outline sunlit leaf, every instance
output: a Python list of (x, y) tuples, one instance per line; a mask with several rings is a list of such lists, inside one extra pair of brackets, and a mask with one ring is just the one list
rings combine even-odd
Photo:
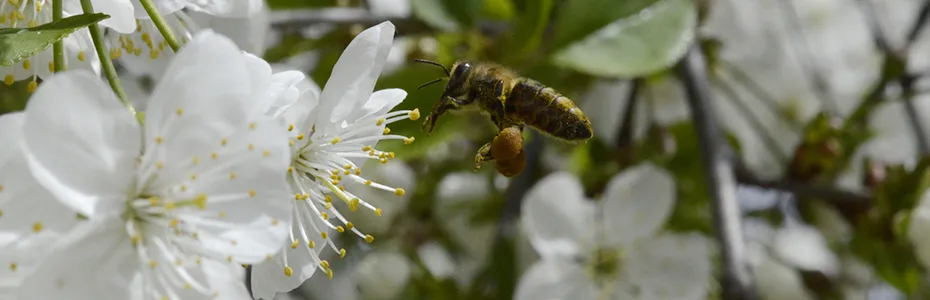
[(660, 0), (625, 0), (621, 1), (611, 0), (571, 0), (563, 1), (556, 14), (554, 25), (553, 42), (553, 48), (558, 49), (592, 33), (618, 19), (626, 17), (637, 13), (643, 9), (659, 1)]
[(64, 38), (76, 30), (83, 28), (109, 18), (106, 14), (96, 13), (98, 14), (85, 14), (64, 18), (56, 22), (53, 22), (30, 28), (4, 28), (0, 29), (0, 65), (7, 66), (12, 65), (18, 61), (31, 56), (46, 49), (54, 43)]
[(459, 26), (455, 19), (446, 9), (446, 7), (441, 0), (411, 0), (411, 4), (413, 15), (435, 28), (444, 31), (457, 31)]
[(696, 14), (695, 8), (691, 0), (664, 0), (641, 11), (635, 15), (615, 21), (599, 29), (586, 37), (571, 44), (553, 55), (553, 59), (556, 64), (593, 75), (615, 77), (632, 77), (650, 74), (666, 68), (678, 61), (685, 53), (695, 36)]

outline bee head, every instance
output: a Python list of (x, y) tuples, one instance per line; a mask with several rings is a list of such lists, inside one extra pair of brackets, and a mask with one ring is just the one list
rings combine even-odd
[(457, 96), (465, 93), (465, 90), (467, 90), (466, 84), (468, 76), (472, 67), (471, 63), (467, 61), (460, 61), (454, 64), (449, 78), (449, 82), (446, 87), (445, 92), (446, 96)]

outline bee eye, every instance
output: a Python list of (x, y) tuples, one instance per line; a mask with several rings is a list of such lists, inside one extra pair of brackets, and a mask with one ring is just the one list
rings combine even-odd
[(463, 76), (468, 70), (471, 67), (469, 63), (464, 63), (460, 65), (453, 71), (452, 78), (457, 78)]

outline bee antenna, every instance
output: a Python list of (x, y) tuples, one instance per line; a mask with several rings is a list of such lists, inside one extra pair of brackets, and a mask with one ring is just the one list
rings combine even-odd
[(418, 90), (422, 89), (422, 88), (438, 82), (439, 82), (445, 78), (438, 78), (436, 79), (435, 79), (426, 83), (420, 85), (417, 89)]
[(451, 76), (451, 74), (449, 70), (443, 65), (437, 62), (421, 59), (416, 59), (413, 61), (417, 62), (429, 64), (437, 66), (442, 68), (447, 75), (447, 76)]

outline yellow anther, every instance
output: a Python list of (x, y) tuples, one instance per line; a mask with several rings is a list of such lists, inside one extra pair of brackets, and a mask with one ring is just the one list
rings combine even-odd
[(22, 64), (24, 69), (25, 70), (29, 70), (31, 67), (31, 61), (28, 59), (24, 59)]
[(291, 267), (287, 266), (284, 269), (284, 274), (289, 277), (293, 274), (293, 271)]
[(147, 43), (151, 43), (151, 37), (149, 33), (148, 32), (144, 32), (141, 37), (142, 40)]
[(289, 146), (294, 146), (295, 143), (294, 140), (289, 140)]
[(156, 196), (153, 196), (149, 197), (149, 202), (151, 206), (156, 206), (158, 204), (159, 200)]
[(366, 235), (365, 238), (364, 238), (367, 243), (372, 243), (374, 239), (375, 238), (371, 235)]
[(375, 211), (376, 215), (378, 216), (382, 216), (382, 210), (381, 208), (377, 208)]
[(320, 214), (323, 219), (325, 220), (329, 219), (328, 213), (326, 212), (321, 212)]
[(291, 246), (292, 249), (296, 249), (299, 244), (299, 241), (297, 240), (293, 240)]
[(288, 167), (287, 172), (289, 173), (293, 172), (293, 167)]
[(388, 152), (388, 157), (391, 159), (395, 158), (395, 153), (393, 152)]
[(324, 201), (328, 203), (332, 202), (332, 197), (329, 195), (325, 195), (324, 200)]
[(408, 145), (414, 142), (415, 141), (415, 137), (409, 137), (404, 139), (404, 144)]
[(330, 267), (330, 265), (327, 260), (321, 260), (320, 265), (321, 267), (325, 269), (329, 269)]
[(251, 122), (249, 125), (249, 129), (253, 130), (256, 129), (257, 125), (255, 122)]
[(169, 210), (173, 210), (175, 207), (175, 206), (174, 202), (169, 202), (165, 204), (165, 209), (171, 211)]
[(255, 197), (256, 195), (256, 191), (254, 189), (250, 189), (249, 192), (249, 196), (251, 197)]
[(305, 135), (301, 133), (302, 134), (297, 135), (296, 139), (297, 138), (299, 140), (303, 140), (305, 137)]
[(211, 152), (211, 157), (214, 161), (215, 160), (218, 158), (218, 153), (214, 152), (212, 154)]
[(372, 181), (370, 180), (366, 180), (364, 183), (364, 184), (369, 185), (373, 184), (372, 183)]
[(332, 207), (332, 203), (326, 203), (324, 206), (325, 209), (331, 209)]
[(415, 121), (419, 119), (420, 117), (420, 113), (418, 109), (419, 108), (415, 109), (408, 114), (410, 119)]
[(226, 146), (228, 142), (229, 141), (225, 138), (224, 137), (221, 141), (221, 146)]
[(272, 257), (272, 255), (270, 254), (266, 254), (265, 261), (270, 261)]
[(42, 2), (36, 1), (34, 4), (35, 7), (37, 12), (41, 12), (44, 5), (44, 3)]
[(232, 180), (236, 178), (237, 176), (236, 172), (230, 172), (229, 176), (230, 180)]
[(252, 151), (253, 149), (254, 151), (255, 146), (254, 148), (254, 144), (250, 143), (248, 146), (248, 150)]
[(8, 85), (8, 86), (13, 84), (15, 79), (13, 75), (11, 74), (9, 74), (4, 77), (4, 84)]
[(221, 211), (218, 213), (218, 217), (221, 218), (225, 218), (227, 214), (226, 213), (225, 211)]
[(17, 269), (18, 268), (17, 263), (10, 263), (9, 268), (10, 270), (15, 272)]
[(194, 204), (200, 209), (202, 210), (205, 209), (207, 202), (207, 198), (206, 194), (199, 194), (194, 200)]
[(372, 150), (372, 146), (368, 145), (365, 146), (361, 148), (363, 149), (360, 150), (364, 151), (368, 151)]
[(338, 186), (338, 189), (341, 191), (345, 191), (345, 187), (343, 186)]
[(383, 131), (383, 134), (386, 135), (390, 133), (391, 132), (390, 128), (386, 127), (385, 127)]
[(191, 181), (196, 181), (197, 177), (197, 174), (192, 174), (190, 177)]
[(156, 163), (156, 169), (160, 170), (160, 168), (161, 170), (164, 166), (163, 162), (159, 161), (157, 162)]
[(82, 62), (85, 61), (85, 55), (86, 55), (84, 51), (80, 51), (77, 55), (78, 60)]
[(153, 260), (150, 260), (149, 263), (150, 268), (154, 269), (155, 268), (157, 267), (157, 261)]
[(27, 85), (27, 89), (29, 93), (33, 93), (36, 91), (38, 83), (35, 81), (30, 81)]
[(135, 50), (134, 48), (133, 55), (137, 56), (137, 57), (141, 55), (142, 51), (142, 49), (140, 48), (136, 48)]
[(152, 50), (149, 57), (153, 60), (158, 58), (160, 54), (160, 51), (156, 50)]
[(182, 265), (182, 261), (179, 259), (175, 259), (174, 264), (178, 266)]
[(141, 241), (141, 236), (138, 234), (134, 234), (131, 238), (131, 243), (134, 247), (139, 245), (139, 244)]
[(322, 239), (326, 239), (328, 235), (327, 234), (326, 232), (321, 232), (321, 237)]
[(340, 142), (340, 138), (338, 137), (336, 137), (331, 140), (331, 144), (338, 144), (336, 143)]
[(347, 222), (346, 225), (347, 229), (349, 229), (350, 230), (354, 228), (354, 224), (351, 222)]
[(333, 273), (332, 269), (327, 269), (326, 272), (328, 279), (332, 279), (333, 277)]
[(228, 262), (232, 262), (233, 258), (230, 254), (228, 257), (227, 255), (227, 260)]
[(27, 23), (27, 27), (34, 27), (38, 26), (38, 22), (37, 21), (33, 19), (34, 20), (29, 20)]
[(178, 108), (176, 111), (176, 115), (178, 116), (182, 116), (184, 111), (183, 110), (182, 108)]
[(343, 233), (345, 230), (343, 226), (337, 226), (336, 229), (339, 233)]
[(280, 222), (276, 219), (272, 219), (272, 225), (277, 226), (279, 223)]
[(388, 162), (387, 158), (382, 158), (379, 160), (382, 164), (386, 164)]
[(184, 289), (192, 289), (192, 286), (188, 283), (187, 282), (184, 286)]
[(376, 125), (378, 126), (382, 125), (385, 121), (385, 119), (383, 118), (379, 118), (378, 120), (377, 118)]
[(398, 196), (403, 196), (405, 194), (405, 190), (402, 188), (396, 188), (395, 190), (395, 194)]
[(348, 204), (351, 211), (353, 211), (353, 212), (357, 210), (360, 204), (360, 200), (358, 198), (354, 198), (350, 200)]
[(361, 170), (357, 168), (355, 170), (355, 175), (361, 175)]
[(183, 184), (180, 187), (180, 191), (182, 192), (186, 192), (187, 190), (187, 186)]
[(264, 158), (265, 157), (269, 157), (270, 155), (270, 151), (268, 150), (264, 150), (262, 154)]
[(312, 240), (311, 239), (308, 243), (308, 248), (312, 249), (315, 248), (315, 242)]
[(344, 258), (345, 257), (347, 252), (345, 252), (347, 251), (343, 248), (339, 250), (340, 258)]
[(196, 156), (192, 158), (192, 164), (195, 165), (199, 164), (199, 157)]
[(53, 62), (49, 62), (48, 66), (49, 72), (53, 72), (55, 71), (54, 64)]
[(296, 193), (294, 196), (294, 199), (297, 200), (301, 200), (301, 198), (302, 198), (300, 193)]
[(169, 223), (169, 227), (173, 228), (177, 228), (178, 224), (179, 224), (179, 220), (177, 219), (172, 219)]
[(293, 124), (289, 124), (288, 127), (288, 131), (292, 131), (294, 129), (294, 125)]
[(37, 233), (42, 231), (44, 227), (42, 223), (41, 222), (37, 222), (33, 224), (33, 231)]
[(163, 143), (164, 139), (162, 138), (164, 137), (158, 136), (155, 138), (155, 142), (158, 144), (159, 144)]

